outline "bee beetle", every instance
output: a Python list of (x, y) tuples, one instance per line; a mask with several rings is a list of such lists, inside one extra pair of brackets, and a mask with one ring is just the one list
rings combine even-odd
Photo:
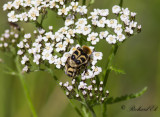
[(82, 48), (78, 47), (73, 53), (72, 55), (68, 57), (65, 67), (65, 72), (68, 76), (73, 78), (77, 75), (79, 74), (82, 69), (86, 69), (87, 66), (90, 60), (91, 54), (92, 54), (92, 50), (87, 46), (83, 46)]

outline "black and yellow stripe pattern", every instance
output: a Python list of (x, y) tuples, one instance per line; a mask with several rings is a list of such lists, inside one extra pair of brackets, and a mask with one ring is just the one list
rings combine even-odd
[[(74, 62), (77, 66), (78, 67), (82, 65), (87, 63), (89, 57), (86, 53), (85, 54), (81, 48), (77, 48), (77, 50), (72, 54), (71, 58), (72, 62), (73, 60)], [(72, 66), (72, 65), (71, 64), (71, 66)]]
[(85, 48), (83, 45), (83, 48), (78, 47), (77, 50), (76, 49), (70, 57), (68, 57), (65, 67), (65, 73), (70, 77), (74, 77), (78, 74), (79, 74), (81, 70), (85, 68), (87, 66), (88, 62), (90, 59), (91, 51), (89, 47), (85, 46)]
[(76, 68), (74, 68), (68, 65), (66, 65), (65, 68), (65, 73), (70, 77), (74, 77), (76, 74)]

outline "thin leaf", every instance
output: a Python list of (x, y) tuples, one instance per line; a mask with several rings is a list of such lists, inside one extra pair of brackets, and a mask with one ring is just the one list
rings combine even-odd
[(2, 71), (6, 74), (15, 76), (16, 74), (16, 72), (12, 72)]
[(96, 0), (90, 0), (90, 4), (93, 4), (95, 1)]
[(112, 66), (111, 65), (110, 69), (115, 72), (119, 74), (126, 74), (123, 70), (116, 68)]
[(90, 0), (90, 1), (87, 7), (90, 7), (93, 3), (94, 5), (95, 0)]
[(134, 94), (125, 95), (123, 96), (114, 98), (112, 97), (106, 100), (108, 101), (104, 102), (107, 104), (111, 104), (119, 102), (128, 100), (133, 99), (139, 97), (145, 93), (147, 89), (147, 87), (144, 87), (141, 91)]

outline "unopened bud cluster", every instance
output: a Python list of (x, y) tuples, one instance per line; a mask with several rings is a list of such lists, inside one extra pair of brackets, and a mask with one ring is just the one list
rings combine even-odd
[(19, 43), (20, 33), (19, 31), (16, 27), (10, 26), (10, 29), (5, 30), (5, 32), (1, 35), (0, 40), (0, 50), (7, 52), (11, 52), (11, 50), (14, 54), (16, 51), (16, 50), (15, 46), (16, 48), (18, 41)]
[(73, 78), (71, 83), (67, 82), (64, 83), (60, 82), (59, 84), (65, 92), (68, 98), (77, 100), (82, 101), (87, 101), (89, 103), (99, 103), (97, 104), (104, 102), (107, 98), (109, 94), (109, 91), (108, 90), (104, 90), (103, 87), (103, 81), (97, 82), (95, 78), (90, 78), (92, 79), (83, 80), (79, 81), (75, 79), (74, 80)]

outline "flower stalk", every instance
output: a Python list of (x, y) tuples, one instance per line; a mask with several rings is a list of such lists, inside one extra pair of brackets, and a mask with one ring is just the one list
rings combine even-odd
[(107, 106), (108, 105), (104, 104), (102, 106), (102, 117), (107, 117)]
[(89, 112), (88, 114), (87, 110), (85, 106), (82, 106), (82, 110), (84, 115), (84, 117), (89, 117)]
[[(118, 49), (118, 45), (116, 44), (111, 46), (113, 47), (112, 48), (110, 54), (108, 58), (107, 64), (105, 69), (106, 69), (104, 76), (104, 81), (103, 79), (104, 84), (104, 88), (106, 88), (107, 81), (110, 73), (111, 71), (110, 67), (112, 66), (112, 62), (116, 54)], [(107, 105), (105, 102), (103, 105), (103, 110), (102, 115), (103, 117), (107, 117)]]
[(104, 86), (105, 88), (107, 83), (108, 77), (109, 75), (111, 70), (110, 67), (112, 66), (112, 62), (117, 52), (119, 46), (116, 44), (111, 46), (113, 47), (112, 48), (109, 56), (107, 62), (105, 69), (106, 69), (103, 82), (104, 82)]
[(92, 117), (96, 117), (96, 115), (93, 109), (90, 105), (87, 104), (87, 108), (88, 108), (92, 115)]
[(122, 7), (123, 5), (123, 0), (120, 0), (119, 6)]
[(82, 3), (82, 5), (86, 5), (86, 0), (83, 0)]
[(26, 83), (24, 79), (24, 76), (23, 76), (19, 62), (19, 57), (16, 57), (15, 64), (16, 62), (17, 71), (17, 75), (19, 78), (23, 87), (26, 98), (30, 109), (32, 113), (33, 117), (38, 117), (35, 109), (33, 105), (33, 103), (30, 96)]

